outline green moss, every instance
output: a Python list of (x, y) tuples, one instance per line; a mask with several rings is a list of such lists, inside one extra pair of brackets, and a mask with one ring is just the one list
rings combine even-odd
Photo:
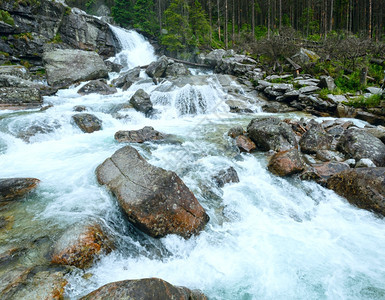
[(33, 40), (33, 37), (31, 33), (29, 32), (24, 32), (26, 33), (15, 34), (12, 36), (16, 39), (23, 39), (27, 41), (28, 42), (29, 40)]
[(14, 26), (15, 25), (14, 20), (10, 14), (9, 13), (9, 12), (2, 10), (0, 10), (0, 21), (4, 21), (3, 22), (12, 26)]
[(57, 44), (58, 43), (62, 43), (62, 41), (60, 33), (57, 33), (54, 37), (50, 42), (51, 43)]

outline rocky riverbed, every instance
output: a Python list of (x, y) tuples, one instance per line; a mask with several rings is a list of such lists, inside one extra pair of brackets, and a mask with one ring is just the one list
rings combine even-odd
[[(121, 56), (105, 61), (124, 46), (123, 37), (114, 37), (109, 26), (102, 21), (49, 0), (42, 15), (53, 24), (47, 33), (38, 32), (43, 18), (36, 18), (36, 8), (10, 7), (3, 3), (0, 7), (14, 13), (17, 26), (8, 35), (24, 30), (28, 18), (34, 18), (33, 35), (40, 36), (29, 46), (40, 51), (35, 62), (47, 71), (37, 82), (35, 71), (18, 64), (0, 67), (1, 100), (0, 127), (0, 153), (2, 174), (0, 184), (0, 298), (23, 299), (102, 299), (109, 295), (157, 295), (163, 299), (178, 297), (182, 299), (218, 299), (271, 298), (280, 299), (339, 297), (377, 300), (384, 295), (382, 284), (385, 274), (382, 249), (385, 206), (385, 131), (381, 107), (372, 111), (353, 111), (338, 99), (320, 99), (314, 92), (326, 85), (332, 90), (332, 78), (313, 79), (305, 75), (295, 79), (289, 76), (268, 77), (252, 58), (219, 49), (200, 57), (196, 63), (208, 65), (206, 69), (190, 69), (184, 64), (164, 56), (157, 59), (151, 51), (144, 62)], [(135, 32), (125, 32), (126, 43), (135, 38), (136, 46), (148, 49), (148, 43)], [(46, 41), (58, 33), (69, 47), (48, 47)], [(11, 54), (17, 56), (32, 50), (18, 46)], [(95, 28), (96, 36), (84, 31), (86, 25)], [(1, 44), (4, 49), (11, 42), (3, 39)], [(288, 83), (274, 83), (277, 78)]]

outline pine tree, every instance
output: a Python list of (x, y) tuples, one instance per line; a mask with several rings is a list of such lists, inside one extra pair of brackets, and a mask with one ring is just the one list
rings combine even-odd
[(136, 0), (136, 2), (134, 6), (134, 27), (142, 30), (152, 35), (156, 35), (158, 28), (158, 26), (154, 10), (154, 4), (153, 0)]
[(201, 4), (198, 0), (194, 0), (190, 8), (190, 10), (189, 19), (192, 31), (195, 37), (200, 45), (204, 44), (208, 44), (210, 41), (210, 26), (208, 21), (208, 17), (203, 9)]
[(162, 44), (166, 46), (168, 51), (177, 52), (183, 50), (189, 46), (195, 45), (195, 41), (192, 37), (192, 31), (189, 24), (188, 13), (189, 15), (189, 7), (186, 0), (173, 0), (170, 4), (168, 8), (164, 13), (165, 20), (166, 26), (168, 33), (162, 36), (161, 40)]
[(111, 8), (111, 12), (114, 19), (120, 26), (125, 27), (129, 26), (133, 24), (133, 5), (131, 1), (132, 0), (115, 0), (115, 5)]

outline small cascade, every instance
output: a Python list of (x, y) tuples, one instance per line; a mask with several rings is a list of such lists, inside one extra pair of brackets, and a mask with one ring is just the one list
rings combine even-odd
[(110, 25), (111, 29), (120, 43), (122, 50), (115, 58), (115, 62), (123, 65), (124, 69), (123, 71), (133, 68), (133, 67), (146, 65), (156, 60), (155, 51), (151, 44), (140, 34), (133, 30), (126, 30), (122, 28)]

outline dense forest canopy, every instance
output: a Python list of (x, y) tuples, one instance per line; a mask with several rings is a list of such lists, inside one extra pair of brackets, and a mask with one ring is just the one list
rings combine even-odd
[(385, 9), (383, 0), (243, 0), (116, 0), (113, 9), (113, 15), (118, 23), (125, 26), (129, 25), (137, 27), (152, 34), (169, 34), (163, 39), (165, 43), (182, 42), (186, 45), (193, 44), (228, 47), (244, 39), (254, 40), (266, 35), (270, 36), (285, 27), (289, 27), (301, 32), (302, 36), (311, 39), (316, 40), (335, 32), (346, 32), (381, 41), (385, 33)]

